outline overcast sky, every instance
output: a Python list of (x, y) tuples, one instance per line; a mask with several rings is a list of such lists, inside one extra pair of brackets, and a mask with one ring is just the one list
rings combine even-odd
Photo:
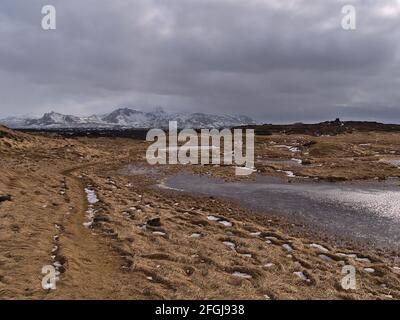
[[(0, 117), (27, 114), (39, 114), (52, 110), (67, 114), (86, 115), (107, 112), (122, 106), (148, 110), (158, 106), (174, 111), (195, 111), (223, 114), (245, 114), (267, 122), (315, 121), (338, 117), (400, 122), (400, 1), (394, 0), (169, 0), (0, 0)], [(357, 10), (357, 30), (347, 32), (341, 28), (342, 8), (345, 4), (353, 4)], [(57, 11), (57, 30), (45, 31), (41, 29), (42, 5), (53, 4)]]

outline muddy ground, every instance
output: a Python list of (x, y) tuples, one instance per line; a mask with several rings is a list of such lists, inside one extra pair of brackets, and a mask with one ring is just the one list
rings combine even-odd
[[(242, 208), (239, 204), (208, 197), (196, 197), (154, 187), (160, 177), (144, 174), (132, 176), (120, 175), (118, 170), (123, 164), (134, 163), (146, 166), (145, 153), (147, 142), (128, 138), (77, 138), (47, 137), (16, 132), (0, 127), (0, 195), (12, 196), (0, 202), (0, 299), (400, 299), (400, 266), (396, 253), (338, 243), (316, 235), (305, 227), (275, 217), (267, 212), (257, 213)], [(332, 180), (355, 179), (382, 179), (399, 175), (399, 169), (386, 161), (400, 157), (399, 133), (390, 132), (364, 132), (325, 136), (296, 134), (286, 135), (280, 133), (258, 137), (256, 145), (257, 174), (288, 176), (287, 170), (304, 177)], [(227, 166), (185, 166), (185, 170), (218, 176), (229, 179), (235, 169)], [(60, 273), (56, 290), (42, 290), (42, 266), (53, 264)], [(340, 284), (343, 277), (342, 267), (349, 264), (357, 268), (357, 286), (356, 290), (344, 290)], [(267, 162), (273, 159), (300, 159), (304, 165), (298, 166)], [(176, 166), (161, 169), (161, 176), (184, 169)], [(88, 193), (96, 196), (88, 202)]]

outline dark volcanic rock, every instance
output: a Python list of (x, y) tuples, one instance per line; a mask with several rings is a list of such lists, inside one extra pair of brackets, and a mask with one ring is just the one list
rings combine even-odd
[(11, 199), (13, 198), (9, 195), (0, 195), (0, 202), (9, 201), (13, 200)]
[(309, 147), (318, 143), (315, 141), (309, 141), (303, 144), (304, 147)]
[(159, 227), (161, 226), (161, 222), (160, 217), (155, 217), (153, 218), (152, 218), (147, 221), (147, 225), (154, 227)]

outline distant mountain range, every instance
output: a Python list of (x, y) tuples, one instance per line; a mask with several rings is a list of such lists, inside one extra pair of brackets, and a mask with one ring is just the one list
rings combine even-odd
[(121, 108), (104, 115), (94, 115), (87, 117), (81, 117), (70, 115), (66, 115), (54, 112), (45, 113), (42, 117), (38, 118), (28, 117), (12, 117), (4, 119), (0, 119), (0, 123), (12, 128), (37, 128), (41, 129), (52, 128), (164, 128), (168, 127), (169, 121), (177, 121), (180, 128), (222, 128), (243, 125), (248, 125), (257, 124), (254, 120), (247, 116), (213, 115), (201, 113), (166, 113), (163, 109), (159, 108), (149, 112), (140, 111), (128, 108)]

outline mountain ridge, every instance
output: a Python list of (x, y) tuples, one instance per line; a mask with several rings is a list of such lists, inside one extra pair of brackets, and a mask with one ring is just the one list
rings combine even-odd
[(116, 109), (109, 113), (101, 115), (94, 115), (86, 117), (82, 117), (58, 113), (53, 111), (46, 113), (41, 118), (25, 117), (11, 117), (4, 119), (0, 119), (0, 123), (12, 128), (97, 128), (163, 128), (168, 127), (169, 121), (177, 121), (180, 128), (218, 128), (257, 124), (252, 118), (241, 115), (214, 115), (203, 113), (169, 113), (160, 108), (147, 112), (124, 107)]

